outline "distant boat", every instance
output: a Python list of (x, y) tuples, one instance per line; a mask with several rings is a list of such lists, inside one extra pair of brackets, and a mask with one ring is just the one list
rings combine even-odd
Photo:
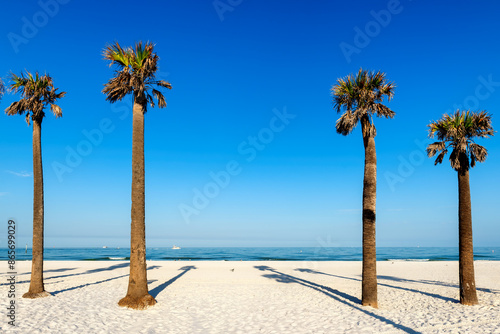
[(106, 246), (101, 247), (104, 249), (109, 248)]
[(181, 248), (175, 245), (174, 244), (172, 248), (173, 250), (177, 250), (181, 249)]

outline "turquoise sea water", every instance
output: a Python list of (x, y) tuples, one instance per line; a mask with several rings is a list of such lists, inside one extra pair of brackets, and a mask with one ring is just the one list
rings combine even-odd
[[(167, 261), (182, 260), (225, 261), (266, 261), (270, 260), (285, 261), (362, 261), (362, 249), (358, 247), (347, 247), (295, 248), (212, 248), (183, 248), (175, 250), (168, 248), (147, 248), (147, 260), (163, 260)], [(458, 260), (458, 248), (446, 247), (379, 247), (377, 251), (377, 261), (384, 261), (403, 260), (410, 261), (453, 261)], [(99, 261), (104, 260), (129, 260), (130, 248), (46, 248), (44, 254), (44, 260), (74, 261), (87, 260)], [(489, 260), (500, 261), (500, 247), (489, 248), (485, 247), (476, 247), (474, 251), (476, 260)], [(31, 260), (31, 249), (16, 248), (16, 261)], [(7, 249), (1, 249), (0, 254), (0, 260), (7, 260)]]

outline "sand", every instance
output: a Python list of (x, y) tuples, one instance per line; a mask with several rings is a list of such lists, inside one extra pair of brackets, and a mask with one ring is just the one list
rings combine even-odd
[(458, 303), (458, 262), (378, 262), (379, 288), (379, 309), (360, 306), (361, 288), (361, 262), (300, 262), (148, 261), (148, 275), (150, 292), (157, 299), (158, 304), (144, 312), (121, 308), (116, 304), (126, 293), (128, 278), (128, 263), (121, 261), (46, 261), (45, 266), (46, 290), (52, 293), (51, 297), (32, 300), (19, 297), (28, 290), (30, 262), (18, 262), (16, 329), (7, 324), (6, 309), (8, 305), (6, 275), (7, 262), (2, 261), (2, 280), (0, 290), (0, 303), (3, 310), (0, 325), (0, 332), (39, 333), (375, 333), (500, 333), (500, 262), (477, 261), (475, 267), (480, 306), (463, 306)]

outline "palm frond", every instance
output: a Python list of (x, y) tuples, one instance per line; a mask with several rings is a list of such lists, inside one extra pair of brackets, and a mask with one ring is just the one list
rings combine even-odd
[(172, 89), (172, 87), (170, 83), (166, 81), (162, 80), (158, 80), (160, 81), (157, 81), (154, 83), (161, 87), (169, 89)]
[(442, 162), (444, 158), (447, 153), (447, 150), (445, 149), (441, 151), (436, 158), (434, 165), (436, 165), (442, 163)]
[(471, 160), (471, 166), (474, 167), (476, 161), (483, 162), (486, 160), (488, 154), (486, 148), (480, 145), (473, 143), (471, 143), (469, 147), (470, 156)]
[(161, 92), (155, 89), (152, 89), (152, 93), (156, 98), (158, 101), (158, 106), (159, 108), (163, 108), (167, 106), (167, 104), (163, 95)]
[(26, 100), (22, 99), (19, 101), (18, 101), (11, 103), (11, 105), (5, 109), (6, 114), (10, 116), (19, 114), (20, 115), (24, 114), (27, 110), (25, 106), (25, 104)]
[(130, 51), (122, 48), (118, 42), (116, 42), (112, 45), (108, 45), (103, 52), (103, 56), (105, 60), (109, 60), (110, 62), (109, 67), (116, 63), (119, 67), (128, 67), (130, 64)]
[(132, 75), (127, 67), (121, 71), (116, 72), (116, 76), (109, 80), (105, 86), (102, 92), (107, 95), (106, 99), (112, 103), (114, 103), (123, 99), (127, 95), (133, 91), (133, 86), (131, 82), (132, 78)]
[(154, 58), (152, 55), (153, 51), (153, 44), (147, 41), (143, 47), (142, 41), (136, 43), (134, 48), (135, 52), (131, 52), (131, 56), (132, 60), (131, 65), (136, 71), (144, 70), (145, 66), (149, 59)]
[(62, 117), (62, 111), (61, 107), (55, 104), (51, 104), (50, 107), (51, 105), (51, 110), (53, 114), (54, 114), (56, 118), (61, 117)]
[(437, 152), (442, 151), (446, 149), (446, 143), (441, 141), (442, 142), (435, 142), (431, 144), (429, 144), (426, 150), (427, 150), (428, 157), (433, 157)]
[(380, 103), (376, 103), (371, 107), (376, 115), (380, 117), (391, 118), (391, 119), (395, 116), (395, 112), (386, 106)]
[(336, 129), (337, 133), (344, 135), (349, 135), (355, 128), (357, 124), (356, 119), (353, 114), (349, 111), (348, 111), (343, 114), (339, 118), (336, 123)]

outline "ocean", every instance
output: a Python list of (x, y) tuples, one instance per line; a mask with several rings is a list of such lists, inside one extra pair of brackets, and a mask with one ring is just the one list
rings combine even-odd
[[(362, 247), (334, 247), (302, 248), (292, 247), (266, 248), (262, 247), (252, 248), (193, 248), (174, 249), (166, 248), (148, 248), (146, 254), (147, 260), (156, 260), (173, 261), (177, 260), (210, 261), (362, 261)], [(458, 248), (452, 247), (378, 247), (377, 252), (377, 261), (458, 261)], [(44, 260), (71, 261), (118, 261), (129, 260), (130, 248), (113, 248), (46, 248), (44, 254)], [(481, 260), (500, 261), (500, 247), (474, 247), (475, 260)], [(31, 260), (31, 249), (16, 248), (16, 261), (22, 261)], [(7, 249), (1, 249), (0, 254), (0, 260), (8, 260)]]

